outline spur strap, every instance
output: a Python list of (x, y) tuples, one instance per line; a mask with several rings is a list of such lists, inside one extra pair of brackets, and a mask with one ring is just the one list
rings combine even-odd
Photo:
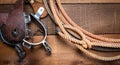
[(5, 24), (6, 21), (8, 17), (8, 13), (0, 13), (0, 29), (4, 23)]
[[(37, 12), (40, 6), (41, 7), (45, 7), (42, 0), (28, 0), (32, 7), (35, 15), (36, 12), (37, 14)], [(48, 14), (46, 10), (46, 8), (40, 18), (43, 18), (47, 16)]]
[[(55, 21), (53, 15), (49, 6), (49, 5), (48, 1), (50, 0), (43, 0), (43, 2), (47, 12), (48, 12), (49, 15), (52, 20)], [(55, 23), (55, 22), (54, 21), (54, 23)]]
[[(16, 5), (15, 3), (14, 8), (10, 13), (9, 12), (7, 17), (7, 15), (1, 18), (0, 23), (1, 23), (0, 32), (1, 40), (6, 44), (10, 46), (15, 48), (17, 52), (20, 59), (18, 60), (23, 61), (21, 60), (25, 57), (25, 53), (21, 46), (27, 47), (28, 49), (28, 47), (31, 48), (31, 46), (42, 45), (44, 46), (46, 50), (48, 55), (52, 54), (51, 53), (51, 49), (47, 41), (46, 42), (47, 34), (48, 32), (46, 27), (39, 19), (42, 15), (45, 10), (43, 7), (39, 7), (40, 5), (37, 6), (40, 8), (36, 11), (36, 10), (37, 8), (34, 9), (36, 12), (35, 11), (35, 15), (31, 13), (30, 15), (26, 15), (23, 11), (23, 0), (17, 0)], [(37, 43), (33, 43), (26, 40), (27, 39), (29, 39), (29, 34), (26, 33), (28, 33), (28, 28), (27, 26), (31, 21), (32, 20), (36, 22), (40, 29), (41, 27), (43, 31), (43, 36), (44, 36), (43, 40)], [(39, 4), (38, 2), (34, 2), (34, 4), (32, 4), (35, 8), (36, 4), (35, 6), (36, 3)], [(2, 15), (0, 15), (0, 16), (4, 16)], [(28, 44), (28, 46), (25, 45)], [(28, 35), (28, 36), (27, 38), (27, 34)]]
[(23, 14), (23, 0), (17, 0), (15, 6), (14, 4), (14, 9), (13, 7), (12, 12), (11, 10), (9, 14), (8, 12), (8, 16), (4, 24), (1, 29), (1, 31), (3, 35), (4, 38), (10, 42), (14, 41), (15, 42), (20, 42), (25, 36), (25, 24)]
[(23, 0), (17, 0), (15, 4), (13, 9), (8, 13), (4, 15), (0, 14), (0, 20), (1, 18), (0, 23), (1, 24), (0, 31), (0, 35), (2, 42), (3, 42), (8, 45), (16, 49), (16, 53), (17, 52), (19, 57), (19, 61), (23, 61), (21, 60), (25, 57), (25, 53), (21, 46), (21, 42), (23, 42), (23, 38), (25, 37), (25, 23), (23, 13)]

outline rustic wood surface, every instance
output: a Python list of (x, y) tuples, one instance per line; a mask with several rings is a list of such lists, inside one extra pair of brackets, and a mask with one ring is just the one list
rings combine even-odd
[[(56, 27), (54, 23), (50, 20), (49, 16), (45, 17), (47, 18), (40, 19), (48, 26), (48, 31), (49, 35), (47, 39), (47, 40), (52, 48), (52, 55), (48, 56), (47, 56), (45, 51), (43, 47), (37, 47), (31, 50), (25, 49), (27, 53), (26, 58), (19, 64), (24, 65), (120, 65), (120, 63), (119, 61), (109, 62), (105, 62), (96, 60), (88, 57), (82, 53), (76, 48), (69, 43), (69, 42), (62, 40), (59, 36), (55, 35), (56, 33), (55, 27)], [(79, 25), (85, 29), (91, 32), (96, 34), (111, 33), (120, 33), (120, 13), (120, 4), (63, 4), (64, 7), (70, 17)], [(19, 65), (18, 61), (17, 63), (18, 57), (14, 49), (6, 45), (1, 42), (0, 43), (0, 65)], [(11, 11), (13, 5), (0, 5), (0, 12), (5, 13)], [(114, 52), (110, 52), (104, 53), (106, 52), (101, 52), (91, 51), (93, 52), (101, 55), (108, 56), (120, 54), (120, 53)], [(31, 5), (27, 5), (29, 4), (25, 5), (25, 11), (28, 13), (34, 12), (33, 11), (30, 6)], [(36, 32), (34, 31), (38, 29), (38, 27), (34, 24), (32, 23), (30, 26), (30, 27), (33, 31), (31, 32)], [(120, 35), (101, 35), (104, 36), (109, 37), (120, 38)], [(35, 38), (35, 42), (36, 42), (42, 37), (40, 36), (36, 36)], [(110, 0), (108, 1), (112, 1), (114, 0)], [(70, 0), (73, 1), (75, 0)], [(70, 13), (73, 12), (75, 13)], [(86, 0), (82, 0), (84, 1)], [(91, 0), (87, 0), (89, 1)], [(97, 1), (99, 0), (95, 0)], [(102, 1), (104, 0), (100, 0)], [(39, 33), (38, 35), (40, 35)]]
[(63, 6), (67, 13), (73, 21), (74, 21), (80, 26), (88, 31), (96, 34), (103, 33), (120, 33), (120, 25), (119, 27), (120, 21), (119, 23), (120, 19), (120, 4), (64, 4)]
[[(49, 55), (46, 55), (45, 49), (42, 47), (36, 47), (33, 49), (29, 49), (31, 50), (26, 49), (27, 54), (26, 57), (21, 63), (17, 62), (18, 58), (18, 57), (14, 49), (10, 47), (9, 47), (1, 42), (0, 43), (0, 65), (20, 65), (18, 64), (25, 65), (119, 65), (120, 63), (119, 61), (109, 62), (105, 62), (96, 60), (91, 58), (87, 56), (81, 52), (69, 42), (67, 41), (62, 40), (64, 39), (59, 38), (59, 36), (55, 35), (49, 35), (47, 38), (47, 40), (52, 49), (52, 55), (48, 56)], [(99, 52), (90, 50), (90, 51), (103, 56), (112, 56), (120, 54), (119, 52)], [(120, 34), (118, 35), (102, 35), (102, 36), (111, 37), (118, 38), (120, 38)], [(36, 36), (35, 38), (34, 36), (35, 42), (36, 42), (40, 40), (41, 38), (41, 36)]]
[[(120, 0), (61, 0), (62, 3), (120, 3)], [(17, 0), (0, 0), (0, 4), (14, 4), (16, 1)]]
[[(80, 26), (88, 31), (96, 34), (111, 33), (120, 33), (120, 25), (119, 27), (120, 21), (119, 23), (120, 19), (120, 4), (63, 4), (63, 6), (65, 9), (67, 13), (71, 18), (72, 19)], [(48, 30), (49, 34), (53, 34), (57, 33), (55, 31), (55, 26), (54, 24), (50, 19), (48, 15), (46, 18), (40, 19), (48, 26)], [(27, 10), (29, 9), (29, 13), (30, 11), (30, 7), (26, 7), (26, 11)], [(34, 28), (33, 28), (34, 30), (36, 29)], [(35, 27), (34, 25), (33, 27)], [(72, 12), (74, 13), (71, 13)]]
[(61, 0), (62, 3), (120, 3), (120, 0)]
[(0, 4), (14, 4), (16, 1), (17, 0), (0, 0)]
[[(120, 21), (120, 4), (63, 4), (63, 6), (69, 16), (80, 26), (88, 31), (96, 34), (111, 33), (120, 33), (120, 29), (119, 31), (120, 28), (119, 23), (120, 25), (119, 19)], [(51, 20), (49, 16), (46, 17), (41, 19), (43, 23), (45, 23), (48, 27), (48, 32), (50, 35), (55, 34), (56, 34), (55, 25)], [(0, 5), (0, 12), (9, 12), (12, 8), (13, 5)], [(24, 8), (26, 12), (27, 13), (32, 13), (33, 11), (30, 5), (28, 3), (27, 6), (26, 4)], [(33, 31), (33, 32), (39, 28), (37, 27), (33, 24), (32, 23), (31, 27)], [(70, 13), (73, 12), (75, 13)]]

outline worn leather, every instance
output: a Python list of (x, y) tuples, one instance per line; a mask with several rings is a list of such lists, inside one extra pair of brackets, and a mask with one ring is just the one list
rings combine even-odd
[(6, 21), (8, 16), (8, 13), (0, 13), (0, 29), (4, 23), (5, 24)]
[[(36, 13), (40, 7), (44, 7), (45, 8), (44, 4), (43, 4), (42, 0), (34, 0), (34, 3), (32, 3), (30, 2), (31, 5), (33, 9), (34, 13)], [(42, 18), (43, 18), (47, 16), (48, 14), (46, 10), (46, 8), (41, 17)]]
[[(23, 14), (23, 0), (17, 0), (16, 4), (15, 4), (13, 9), (8, 13), (4, 13), (0, 14), (0, 24), (2, 33), (6, 40), (11, 41), (9, 42), (14, 42), (12, 41), (17, 42), (18, 42), (22, 40), (25, 36), (25, 24)], [(17, 33), (17, 35), (13, 35), (13, 31), (16, 31)]]

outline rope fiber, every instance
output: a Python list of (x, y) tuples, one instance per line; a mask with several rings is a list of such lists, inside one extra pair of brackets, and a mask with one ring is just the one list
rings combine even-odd
[[(97, 47), (112, 48), (116, 49), (118, 48), (119, 50), (120, 46), (120, 39), (115, 39), (102, 37), (97, 35), (95, 35), (85, 30), (76, 24), (67, 14), (62, 6), (61, 2), (59, 1), (61, 0), (43, 0), (44, 3), (47, 11), (51, 18), (56, 24), (59, 28), (58, 32), (57, 32), (59, 36), (63, 38), (64, 39), (71, 41), (73, 44), (75, 46), (81, 51), (87, 55), (95, 59), (101, 60), (104, 61), (109, 61), (118, 60), (120, 59), (120, 55), (115, 56), (111, 57), (107, 57), (101, 56), (97, 54), (93, 53), (89, 51), (88, 50), (95, 46)], [(81, 39), (78, 39), (79, 38)]]

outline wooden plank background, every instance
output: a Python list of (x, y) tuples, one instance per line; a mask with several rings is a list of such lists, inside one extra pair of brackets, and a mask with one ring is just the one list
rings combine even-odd
[[(90, 32), (97, 34), (110, 33), (110, 34), (113, 33), (120, 33), (120, 24), (119, 26), (120, 22), (119, 23), (120, 19), (120, 4), (63, 4), (63, 6), (69, 16), (80, 26)], [(50, 35), (55, 34), (56, 34), (55, 27), (54, 23), (50, 20), (49, 16), (48, 16), (45, 18), (41, 20), (46, 24), (47, 24), (48, 28), (48, 31)], [(28, 5), (26, 5), (25, 9), (27, 10), (25, 11), (31, 13), (32, 11), (30, 6)], [(34, 26), (33, 30), (35, 30), (36, 29), (34, 25), (33, 28)], [(70, 12), (75, 12), (73, 13)]]
[[(62, 3), (120, 3), (120, 0), (61, 0)], [(16, 1), (17, 0), (0, 0), (0, 4), (14, 4)]]
[(62, 3), (120, 3), (120, 0), (61, 0)]
[(0, 4), (14, 4), (16, 1), (17, 0), (0, 0)]
[[(82, 53), (68, 42), (61, 39), (59, 36), (55, 35), (56, 34), (55, 25), (48, 16), (47, 17), (42, 19), (42, 23), (43, 21), (48, 27), (49, 37), (48, 35), (47, 40), (52, 48), (52, 54), (51, 56), (47, 56), (45, 51), (43, 47), (38, 48), (38, 47), (35, 48), (31, 50), (25, 49), (27, 53), (26, 57), (21, 64), (22, 65), (120, 65), (120, 61), (108, 62), (99, 61), (88, 57)], [(73, 3), (75, 4), (63, 4), (63, 6), (67, 12), (70, 17), (79, 25), (85, 29), (91, 32), (96, 34), (111, 33), (120, 33), (120, 4), (84, 4), (77, 4)], [(18, 61), (17, 63), (18, 57), (14, 49), (5, 45), (1, 42), (0, 43), (0, 65), (19, 65)], [(8, 12), (12, 10), (13, 5), (0, 5), (0, 12)], [(120, 54), (119, 52), (106, 52), (108, 53), (102, 52), (98, 52), (90, 50), (91, 51), (98, 54), (106, 56), (108, 56)], [(28, 14), (29, 13), (33, 12), (31, 7), (29, 6), (31, 5), (26, 4), (25, 6), (25, 10)], [(120, 38), (120, 35), (103, 35), (101, 36), (109, 37)], [(32, 24), (31, 28), (33, 31), (31, 32), (34, 32), (38, 29), (35, 24)], [(39, 40), (41, 37), (39, 33), (35, 38), (35, 42), (39, 41)], [(112, 2), (114, 0), (109, 0), (110, 1)], [(68, 2), (66, 0), (63, 1), (66, 2), (64, 1)], [(99, 0), (95, 0), (93, 1), (97, 1)], [(104, 0), (105, 1), (108, 1), (108, 0)], [(75, 0), (70, 0), (73, 1)], [(86, 0), (81, 0), (84, 1)], [(70, 13), (73, 12), (75, 13)], [(91, 0), (87, 0), (89, 1)]]
[[(46, 55), (45, 49), (42, 47), (36, 47), (33, 49), (26, 49), (24, 50), (28, 53), (27, 54), (25, 58), (22, 63), (17, 62), (18, 58), (18, 57), (14, 49), (10, 47), (9, 47), (1, 42), (0, 43), (0, 65), (119, 65), (120, 63), (120, 61), (107, 62), (101, 61), (96, 60), (87, 56), (81, 52), (69, 42), (62, 40), (64, 39), (59, 38), (59, 36), (55, 35), (49, 35), (47, 38), (47, 40), (52, 49), (52, 55), (48, 56), (49, 55)], [(120, 52), (101, 52), (89, 50), (90, 51), (99, 55), (106, 56), (110, 56), (119, 55), (120, 53)], [(115, 38), (117, 38), (115, 37), (120, 38), (120, 35), (100, 35), (102, 36)], [(38, 40), (42, 37), (41, 36), (37, 36), (33, 38), (36, 40), (34, 41), (40, 41)]]

